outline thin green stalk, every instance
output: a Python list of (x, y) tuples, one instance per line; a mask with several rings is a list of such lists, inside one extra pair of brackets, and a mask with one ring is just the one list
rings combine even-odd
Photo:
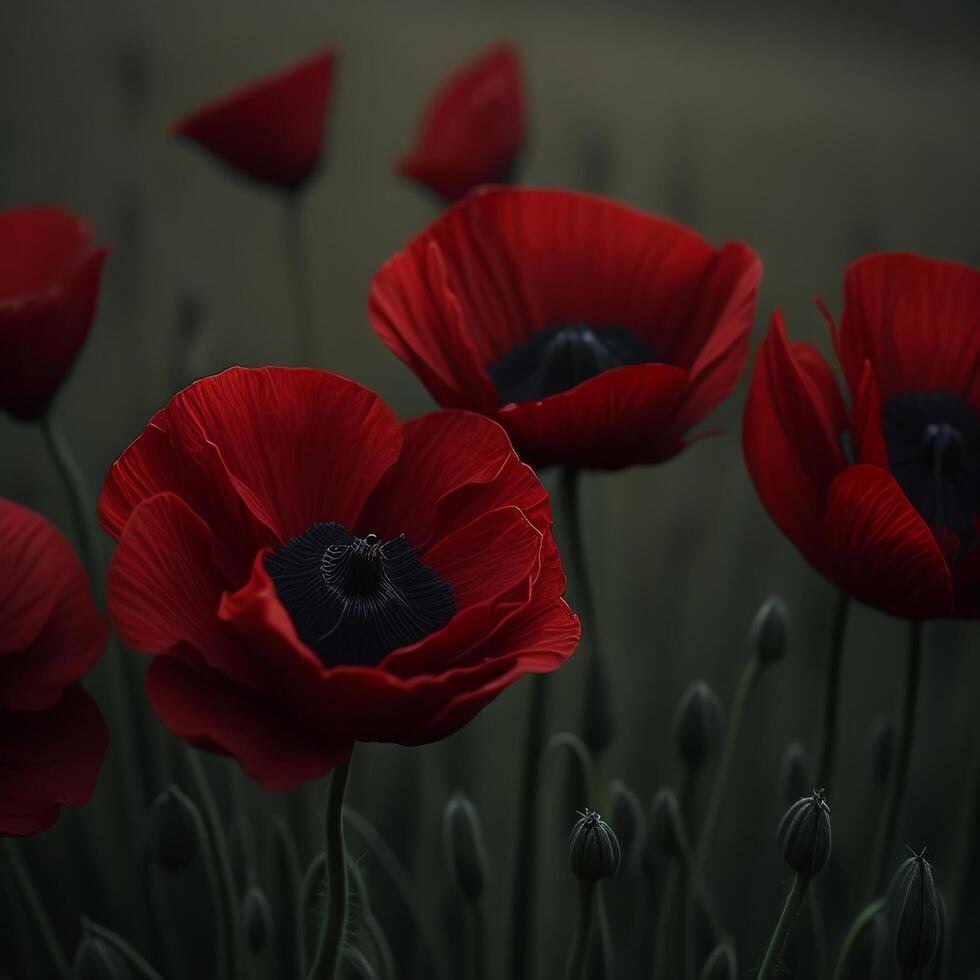
[(835, 769), (840, 690), (841, 668), (848, 615), (850, 607), (850, 596), (842, 591), (837, 595), (828, 658), (826, 684), (817, 781), (818, 786), (831, 793)]
[(297, 931), (296, 939), (299, 952), (300, 976), (305, 978), (308, 970), (308, 945), (306, 931), (308, 919), (315, 906), (315, 895), (318, 885), (323, 882), (326, 859), (325, 853), (321, 851), (313, 858), (304, 875), (301, 888), (300, 914), (296, 919)]
[(565, 974), (566, 980), (587, 980), (589, 963), (588, 954), (594, 921), (596, 883), (590, 880), (580, 879), (580, 905), (574, 940), (571, 949)]
[(235, 887), (228, 844), (223, 823), (216, 804), (201, 760), (197, 750), (187, 744), (186, 757), (191, 776), (201, 804), (202, 813), (211, 845), (227, 931), (228, 960), (233, 978), (245, 977), (245, 973), (240, 920), (240, 905)]
[(577, 610), (587, 653), (582, 722), (582, 738), (598, 763), (613, 739), (613, 726), (609, 672), (600, 641), (593, 593), (583, 542), (580, 497), (580, 470), (566, 466), (561, 472), (559, 500), (562, 509), (563, 527), (568, 545), (566, 553), (571, 571)]
[(303, 911), (300, 906), (302, 882), (296, 843), (289, 825), (282, 816), (275, 816), (273, 824), (273, 866), (275, 885), (274, 890), (277, 934), (280, 938), (278, 948), (280, 977), (302, 977), (304, 972), (299, 956), (299, 950), (295, 942), (295, 923), (299, 922)]
[(299, 192), (286, 197), (284, 204), (284, 229), (287, 271), (289, 276), (295, 317), (295, 346), (297, 362), (300, 366), (311, 367), (315, 365), (315, 344), (309, 254), (303, 213), (304, 199)]
[(539, 674), (530, 679), (530, 699), (523, 742), (524, 752), (522, 768), (512, 900), (510, 967), (509, 976), (514, 980), (526, 980), (533, 960), (533, 914), (536, 907), (535, 899), (538, 844), (538, 820), (541, 774), (542, 749), (548, 700), (548, 678)]
[(600, 975), (601, 980), (613, 980), (614, 974), (614, 959), (613, 944), (604, 895), (603, 891), (597, 887), (597, 892), (595, 900), (596, 910), (596, 920), (599, 942), (599, 961), (602, 967)]
[(683, 873), (678, 860), (671, 860), (660, 902), (657, 917), (652, 980), (669, 980), (676, 975), (672, 970), (675, 949), (673, 941), (676, 933), (676, 899)]
[(801, 875), (796, 875), (782, 912), (772, 936), (756, 980), (768, 980), (775, 975), (778, 964), (781, 958), (789, 936), (798, 917), (803, 904), (810, 879)]
[(886, 903), (884, 899), (878, 899), (865, 906), (855, 919), (849, 929), (842, 944), (833, 976), (833, 980), (845, 980), (851, 959), (857, 951), (859, 941), (868, 927), (872, 924), (874, 920), (884, 909)]
[(951, 882), (947, 893), (950, 897), (946, 919), (946, 948), (947, 958), (952, 955), (952, 949), (959, 934), (958, 925), (974, 874), (972, 857), (977, 845), (977, 833), (980, 826), (980, 742), (975, 739), (966, 779), (966, 789), (958, 818), (954, 837), (953, 858), (949, 865)]
[(329, 784), (325, 828), (326, 850), (326, 909), (316, 955), (307, 980), (339, 980), (343, 948), (347, 928), (348, 910), (348, 883), (347, 858), (344, 841), (343, 822), (343, 804), (351, 760), (349, 756), (346, 761), (335, 769), (331, 775)]
[(69, 963), (59, 943), (50, 919), (31, 878), (15, 840), (6, 840), (3, 849), (8, 858), (15, 887), (22, 901), (22, 905), (36, 929), (41, 945), (45, 951), (50, 962), (59, 978), (68, 978), (70, 970)]
[(85, 919), (82, 924), (86, 932), (102, 940), (114, 949), (135, 972), (137, 977), (147, 980), (163, 980), (161, 974), (156, 971), (132, 945), (116, 933), (89, 920)]
[(482, 901), (478, 900), (469, 903), (470, 933), (471, 939), (470, 943), (469, 968), (469, 976), (474, 980), (486, 980), (486, 935), (485, 912)]
[(879, 894), (887, 878), (892, 848), (905, 794), (915, 729), (919, 688), (922, 670), (922, 622), (910, 622), (909, 627), (909, 646), (902, 712), (899, 730), (899, 739), (888, 792), (878, 828), (867, 894), (868, 903)]

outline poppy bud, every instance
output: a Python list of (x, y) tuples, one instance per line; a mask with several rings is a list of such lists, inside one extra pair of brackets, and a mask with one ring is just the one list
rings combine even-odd
[(814, 790), (811, 796), (802, 798), (790, 806), (783, 817), (778, 830), (778, 840), (787, 864), (801, 876), (812, 878), (822, 869), (828, 860), (831, 848), (831, 824), (830, 811), (822, 790)]
[(716, 947), (706, 960), (699, 976), (699, 980), (737, 980), (738, 974), (737, 960), (733, 948), (727, 943), (723, 942)]
[(888, 718), (879, 718), (871, 734), (871, 754), (872, 770), (876, 781), (880, 784), (887, 784), (890, 776), (894, 744), (894, 725)]
[(72, 970), (72, 980), (130, 980), (131, 973), (119, 954), (101, 938), (94, 936), (86, 936), (78, 948)]
[(192, 809), (193, 805), (178, 788), (171, 786), (157, 796), (148, 813), (146, 841), (150, 856), (160, 867), (173, 871), (188, 867), (195, 859), (198, 845), (197, 826)]
[(668, 858), (685, 860), (688, 853), (687, 841), (678, 800), (673, 789), (669, 787), (661, 787), (656, 793), (651, 808), (651, 837), (655, 848)]
[(576, 876), (585, 880), (595, 882), (614, 875), (619, 867), (621, 854), (619, 842), (614, 832), (601, 818), (597, 812), (586, 809), (580, 816), (570, 835), (569, 842), (569, 857), (571, 869)]
[(474, 805), (463, 793), (457, 792), (450, 798), (444, 811), (443, 830), (446, 859), (451, 875), (458, 889), (471, 903), (479, 900), (485, 888), (488, 872), (488, 860), (479, 816)]
[(242, 919), (244, 926), (245, 935), (249, 948), (253, 954), (261, 954), (269, 945), (274, 930), (272, 909), (267, 897), (262, 889), (252, 884), (247, 890), (243, 904)]
[(788, 641), (789, 613), (785, 603), (779, 596), (774, 595), (767, 598), (760, 607), (754, 618), (750, 633), (753, 652), (763, 666), (779, 661), (784, 657)]
[(889, 889), (889, 904), (894, 927), (896, 960), (906, 970), (917, 970), (927, 965), (935, 956), (939, 946), (942, 929), (942, 914), (930, 864), (924, 859), (924, 851), (906, 859), (898, 869)]
[(787, 806), (794, 801), (804, 796), (811, 782), (806, 751), (802, 744), (798, 742), (793, 742), (786, 748), (781, 762), (779, 779), (780, 799)]
[(699, 680), (690, 685), (679, 702), (673, 718), (673, 739), (678, 756), (689, 766), (694, 767), (701, 765), (713, 754), (721, 738), (723, 727), (723, 717), (721, 705), (711, 688), (703, 681)]

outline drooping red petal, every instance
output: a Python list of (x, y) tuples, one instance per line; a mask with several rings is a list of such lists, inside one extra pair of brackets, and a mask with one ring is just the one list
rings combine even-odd
[(79, 560), (64, 537), (41, 515), (8, 501), (0, 500), (0, 708), (15, 710), (35, 710), (49, 707), (60, 699), (66, 687), (84, 675), (103, 653), (107, 637), (107, 626), (92, 602), (88, 580)]
[(954, 262), (932, 260), (909, 254), (881, 254), (862, 257), (846, 271), (844, 309), (840, 330), (840, 357), (853, 393), (859, 386), (866, 360), (872, 364), (882, 402), (907, 391), (947, 390), (959, 395), (980, 410), (980, 294), (980, 271)]
[(76, 684), (72, 684), (54, 705), (39, 711), (0, 711), (0, 835), (27, 835), (51, 826), (57, 818), (61, 805), (78, 806), (87, 802), (93, 792), (108, 743), (108, 732), (99, 710), (92, 699)]
[(843, 589), (860, 600), (901, 618), (916, 620), (949, 616), (953, 609), (952, 583), (948, 566), (932, 532), (904, 495), (891, 474), (874, 466), (862, 464), (845, 469), (835, 480), (828, 494), (823, 524), (831, 578)]
[(234, 756), (246, 773), (271, 791), (285, 791), (322, 776), (344, 761), (350, 755), (351, 743), (301, 726), (287, 708), (206, 668), (203, 664), (194, 665), (172, 657), (158, 657), (153, 660), (146, 676), (146, 692), (154, 711), (170, 731), (201, 747)]
[(397, 164), (399, 172), (418, 181), (451, 202), (478, 185), (507, 179), (526, 138), (526, 100), (519, 57), (512, 45), (501, 43), (492, 46), (450, 77), (439, 90), (425, 113), (415, 148)]
[(254, 179), (287, 188), (295, 187), (308, 178), (320, 163), (336, 55), (333, 48), (329, 47), (308, 58), (268, 76), (263, 77), (208, 104), (175, 124), (174, 133), (199, 144), (234, 169)]

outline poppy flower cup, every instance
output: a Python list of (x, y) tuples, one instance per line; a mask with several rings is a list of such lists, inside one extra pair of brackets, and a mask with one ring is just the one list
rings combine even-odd
[(912, 620), (980, 616), (980, 370), (980, 271), (951, 262), (933, 261), (904, 253), (866, 256), (849, 267), (844, 282), (844, 312), (838, 328), (827, 313), (834, 347), (850, 393), (850, 405), (845, 404), (830, 366), (811, 344), (787, 342), (782, 319), (777, 312), (758, 355), (744, 416), (743, 443), (746, 461), (760, 498), (774, 521), (818, 571), (857, 599), (893, 615)]
[(571, 192), (497, 188), (480, 190), (456, 204), (375, 274), (368, 303), (372, 326), (386, 344), (413, 370), (442, 407), (471, 409), (495, 419), (507, 430), (520, 456), (536, 467), (559, 463), (578, 468), (612, 469), (667, 460), (687, 445), (687, 432), (731, 392), (744, 364), (762, 264), (748, 247), (734, 242), (716, 249), (682, 226), (597, 197)]
[(27, 835), (53, 825), (62, 805), (77, 806), (89, 801), (108, 743), (107, 729), (97, 706), (78, 683), (103, 653), (108, 629), (93, 605), (86, 576), (79, 561), (63, 536), (42, 515), (0, 498), (0, 835)]
[(0, 212), (0, 407), (22, 420), (32, 421), (42, 417), (70, 370), (92, 327), (107, 248), (94, 243), (89, 225), (69, 211), (53, 206), (15, 208)]
[(154, 655), (145, 684), (150, 703), (168, 729), (196, 745), (236, 757), (246, 772), (269, 789), (284, 790), (320, 776), (347, 759), (355, 740), (422, 744), (441, 739), (464, 725), (502, 690), (525, 674), (552, 671), (571, 655), (579, 639), (579, 623), (562, 599), (565, 581), (551, 533), (550, 502), (534, 474), (519, 461), (501, 427), (468, 412), (437, 412), (402, 425), (376, 395), (343, 377), (308, 369), (234, 369), (198, 382), (173, 398), (110, 470), (100, 501), (101, 524), (119, 542), (107, 576), (110, 614), (125, 643)]
[(526, 98), (519, 55), (509, 43), (499, 43), (492, 46), (451, 76), (437, 92), (423, 118), (414, 149), (397, 163), (397, 171), (433, 191), (450, 203), (481, 184), (509, 182), (526, 140)]
[(295, 188), (311, 176), (320, 163), (335, 62), (334, 48), (326, 48), (313, 56), (226, 94), (178, 121), (173, 128), (173, 134), (198, 144), (229, 167), (259, 182), (289, 189)]

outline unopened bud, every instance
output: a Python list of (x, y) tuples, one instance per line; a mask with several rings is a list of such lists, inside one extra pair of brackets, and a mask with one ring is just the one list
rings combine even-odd
[(723, 942), (716, 947), (706, 960), (699, 976), (699, 980), (737, 980), (738, 976), (737, 960), (733, 948), (727, 943)]
[(669, 787), (661, 787), (655, 795), (651, 808), (650, 830), (653, 846), (666, 857), (686, 861), (688, 846), (678, 799), (673, 789)]
[(918, 970), (929, 964), (938, 950), (942, 928), (942, 913), (929, 862), (925, 860), (924, 851), (908, 858), (899, 868), (889, 888), (889, 903), (895, 938), (895, 953), (898, 964), (906, 970)]
[(274, 928), (272, 908), (266, 895), (260, 887), (253, 885), (247, 889), (243, 903), (242, 918), (246, 938), (250, 951), (254, 954), (259, 955), (269, 947)]
[(123, 959), (109, 944), (99, 937), (89, 935), (83, 939), (77, 951), (72, 970), (72, 980), (130, 980), (131, 974)]
[(779, 661), (784, 658), (788, 642), (789, 622), (789, 613), (785, 603), (779, 596), (774, 595), (769, 597), (762, 603), (753, 620), (751, 631), (751, 644), (753, 652), (763, 666)]
[(176, 787), (171, 786), (156, 797), (147, 817), (147, 844), (150, 856), (160, 867), (170, 870), (180, 870), (192, 864), (196, 857), (198, 845), (198, 833), (193, 803)]
[(789, 866), (801, 876), (811, 879), (823, 868), (829, 858), (831, 847), (831, 820), (829, 807), (821, 790), (814, 790), (811, 796), (802, 798), (788, 808), (780, 824), (777, 836), (784, 858)]
[(798, 742), (793, 742), (786, 748), (781, 762), (779, 778), (780, 798), (783, 804), (787, 806), (806, 795), (808, 787), (812, 785), (806, 751), (802, 744)]
[(721, 738), (723, 727), (723, 712), (718, 698), (705, 682), (699, 680), (690, 685), (679, 702), (673, 718), (673, 739), (678, 756), (689, 766), (696, 767), (704, 763), (714, 752)]
[(443, 830), (446, 859), (450, 873), (458, 889), (471, 902), (477, 901), (484, 891), (488, 874), (488, 859), (479, 815), (474, 805), (463, 793), (457, 792), (450, 798), (444, 811)]
[(613, 875), (617, 872), (621, 858), (620, 844), (614, 832), (601, 818), (597, 812), (586, 809), (580, 816), (570, 835), (569, 842), (569, 857), (571, 869), (576, 876), (582, 879), (595, 882)]

